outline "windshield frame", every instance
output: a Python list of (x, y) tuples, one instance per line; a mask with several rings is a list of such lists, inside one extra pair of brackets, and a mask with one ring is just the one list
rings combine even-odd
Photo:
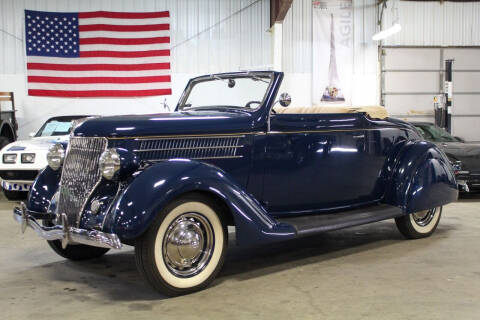
[[(178, 102), (175, 111), (189, 111), (202, 110), (202, 108), (223, 109), (232, 109), (250, 112), (255, 112), (263, 107), (273, 87), (275, 80), (274, 73), (271, 71), (257, 71), (253, 72), (246, 72), (224, 73), (211, 74), (194, 78), (189, 81)], [(186, 108), (185, 105), (193, 88), (200, 83), (210, 81), (223, 81), (220, 79), (226, 79), (224, 80), (239, 78), (257, 78), (256, 77), (263, 79), (258, 81), (266, 80), (269, 81), (268, 87), (266, 89), (260, 104), (254, 109), (248, 109), (244, 107), (226, 106), (218, 105), (195, 107)]]

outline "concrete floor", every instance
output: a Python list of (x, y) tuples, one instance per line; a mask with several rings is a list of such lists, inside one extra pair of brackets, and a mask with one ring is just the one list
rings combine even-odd
[(223, 271), (209, 289), (191, 295), (175, 298), (167, 298), (160, 296), (145, 285), (136, 270), (132, 248), (110, 253), (99, 259), (87, 262), (75, 263), (61, 259), (29, 229), (23, 236), (11, 216), (12, 203), (0, 200), (0, 319), (225, 319), (250, 319), (254, 318), (287, 319), (480, 319), (480, 196), (461, 200), (444, 208), (443, 217), (435, 234), (425, 240), (405, 241), (398, 232), (392, 220), (266, 247), (246, 248), (230, 247)]

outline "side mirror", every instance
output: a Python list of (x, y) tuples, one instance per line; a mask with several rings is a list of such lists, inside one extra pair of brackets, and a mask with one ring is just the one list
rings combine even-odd
[(32, 138), (37, 134), (35, 132), (31, 132), (30, 134), (29, 132), (29, 137)]
[(287, 93), (282, 93), (279, 98), (279, 102), (282, 107), (288, 107), (291, 103), (291, 96)]
[(454, 136), (454, 138), (460, 142), (465, 143), (465, 140), (464, 139), (460, 137)]

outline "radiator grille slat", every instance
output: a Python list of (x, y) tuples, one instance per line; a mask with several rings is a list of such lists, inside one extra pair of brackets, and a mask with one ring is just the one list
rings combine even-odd
[(158, 161), (176, 158), (199, 159), (212, 159), (235, 158), (241, 157), (237, 149), (244, 147), (241, 143), (244, 136), (213, 136), (211, 137), (183, 137), (161, 138), (152, 139), (144, 138), (138, 140), (138, 149), (133, 150), (141, 160)]
[(70, 139), (67, 154), (63, 165), (62, 172), (58, 208), (58, 212), (66, 214), (70, 225), (78, 225), (81, 212), (85, 202), (97, 183), (101, 179), (101, 175), (99, 171), (99, 160), (101, 153), (107, 148), (107, 140), (104, 138), (84, 138), (74, 137)]

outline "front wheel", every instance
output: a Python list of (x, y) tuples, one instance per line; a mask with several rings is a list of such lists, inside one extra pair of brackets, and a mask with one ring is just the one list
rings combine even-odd
[(191, 194), (174, 201), (164, 208), (157, 216), (149, 229), (135, 244), (135, 255), (138, 270), (150, 285), (154, 287), (159, 292), (168, 296), (175, 296), (190, 293), (205, 288), (213, 280), (220, 270), (224, 261), (227, 244), (227, 233), (221, 209), (210, 199), (199, 194)]
[(438, 207), (413, 213), (408, 215), (395, 218), (396, 225), (399, 230), (406, 238), (411, 239), (415, 239), (424, 238), (429, 236), (434, 233), (439, 223), (442, 211), (442, 206)]

